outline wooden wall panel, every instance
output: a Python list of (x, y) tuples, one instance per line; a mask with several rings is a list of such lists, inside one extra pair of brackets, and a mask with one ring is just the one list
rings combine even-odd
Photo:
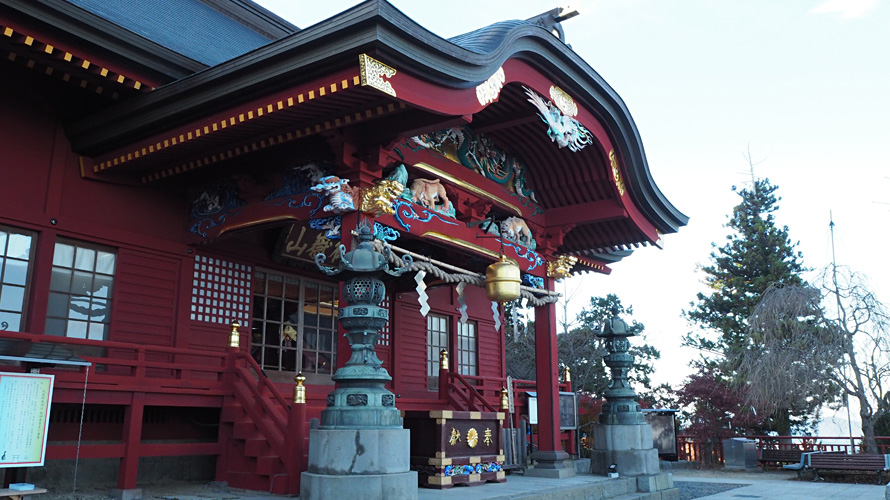
[(121, 249), (119, 253), (115, 278), (115, 286), (114, 301), (112, 305), (112, 319), (111, 340), (156, 345), (173, 345), (173, 341), (177, 317), (180, 264), (180, 259), (172, 258), (129, 249)]
[(395, 358), (394, 363), (394, 388), (397, 393), (427, 392), (426, 362), (427, 357), (426, 334), (426, 319), (420, 314), (416, 293), (402, 293), (397, 295), (395, 302), (392, 324), (393, 350)]

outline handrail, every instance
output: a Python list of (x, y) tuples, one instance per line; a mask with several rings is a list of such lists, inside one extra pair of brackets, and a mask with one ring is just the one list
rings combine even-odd
[[(166, 346), (140, 345), (120, 342), (79, 339), (27, 333), (1, 331), (0, 339), (20, 340), (36, 344), (51, 344), (63, 346), (94, 365), (90, 372), (90, 381), (93, 388), (108, 389), (129, 384), (131, 388), (139, 385), (140, 390), (164, 392), (171, 388), (163, 380), (175, 380), (182, 390), (199, 390), (203, 393), (209, 389), (222, 389), (222, 375), (225, 371), (228, 352), (198, 351)], [(87, 367), (82, 366), (70, 367), (66, 365), (57, 365), (45, 370), (55, 374), (57, 386), (62, 387), (74, 383), (82, 385), (80, 378), (74, 379), (73, 374), (82, 374)], [(78, 348), (95, 351), (95, 354), (78, 352)], [(196, 377), (187, 374), (207, 374)]]
[(455, 372), (450, 372), (449, 375), (450, 382), (456, 380), (460, 382), (469, 394), (465, 394), (461, 391), (457, 391), (459, 395), (461, 395), (469, 408), (475, 410), (476, 406), (473, 402), (477, 399), (485, 409), (491, 412), (497, 412), (497, 410), (472, 386), (469, 383), (463, 376)]
[[(254, 358), (243, 351), (236, 352), (236, 359), (245, 360), (250, 368), (257, 374), (257, 380), (261, 383), (263, 387), (267, 389), (278, 404), (281, 409), (286, 411), (291, 407), (267, 376), (263, 372)], [(268, 400), (262, 394), (260, 389), (250, 386), (255, 395), (264, 401)], [(282, 419), (280, 427), (283, 432), (286, 428), (285, 421)]]

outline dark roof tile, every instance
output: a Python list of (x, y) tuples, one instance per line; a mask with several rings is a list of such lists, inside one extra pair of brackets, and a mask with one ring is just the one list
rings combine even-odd
[(197, 0), (68, 0), (66, 1), (167, 48), (207, 65), (216, 65), (269, 43), (270, 39)]

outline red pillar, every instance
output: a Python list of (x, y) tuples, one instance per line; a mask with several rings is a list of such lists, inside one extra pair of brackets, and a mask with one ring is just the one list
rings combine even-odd
[[(536, 389), (537, 393), (538, 433), (538, 450), (531, 455), (531, 459), (537, 462), (535, 468), (539, 472), (551, 472), (547, 476), (560, 477), (567, 475), (573, 475), (574, 471), (563, 473), (569, 465), (564, 462), (571, 457), (561, 449), (560, 432), (558, 354), (556, 333), (557, 329), (556, 304), (549, 304), (535, 308)], [(545, 278), (546, 289), (553, 290), (555, 282), (552, 278)]]
[(123, 432), (125, 441), (124, 454), (120, 462), (118, 482), (117, 487), (121, 490), (135, 489), (137, 485), (138, 466), (140, 451), (141, 434), (144, 408), (144, 393), (137, 392), (132, 395), (131, 405), (126, 406)]

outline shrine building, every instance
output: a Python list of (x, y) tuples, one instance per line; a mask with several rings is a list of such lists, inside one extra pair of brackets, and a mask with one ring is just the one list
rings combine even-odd
[[(558, 8), (531, 19), (503, 21), (447, 40), (429, 32), (384, 0), (368, 0), (313, 26), (300, 28), (248, 0), (157, 0), (146, 2), (87, 0), (3, 0), (0, 5), (0, 170), (0, 375), (37, 372), (54, 376), (44, 467), (5, 476), (32, 481), (79, 464), (83, 480), (108, 481), (124, 492), (165, 477), (226, 482), (232, 487), (296, 494), (307, 465), (310, 425), (330, 403), (335, 374), (351, 357), (338, 317), (347, 305), (341, 280), (321, 270), (336, 267), (362, 234), (372, 234), (374, 248), (404, 273), (388, 278), (382, 304), (389, 318), (376, 340), (376, 354), (390, 378), (385, 387), (395, 396), (381, 403), (398, 408), (411, 435), (411, 464), (422, 486), (445, 488), (455, 484), (509, 479), (502, 469), (516, 462), (515, 432), (528, 417), (528, 391), (536, 394), (536, 463), (555, 469), (577, 453), (573, 431), (561, 428), (559, 393), (572, 391), (558, 363), (555, 282), (581, 272), (607, 286), (610, 265), (644, 246), (655, 245), (688, 222), (652, 180), (638, 129), (618, 93), (566, 44), (562, 22), (575, 13)], [(498, 262), (517, 270), (519, 302), (534, 310), (537, 381), (507, 380), (504, 306), (515, 299), (488, 295), (485, 271)]]

